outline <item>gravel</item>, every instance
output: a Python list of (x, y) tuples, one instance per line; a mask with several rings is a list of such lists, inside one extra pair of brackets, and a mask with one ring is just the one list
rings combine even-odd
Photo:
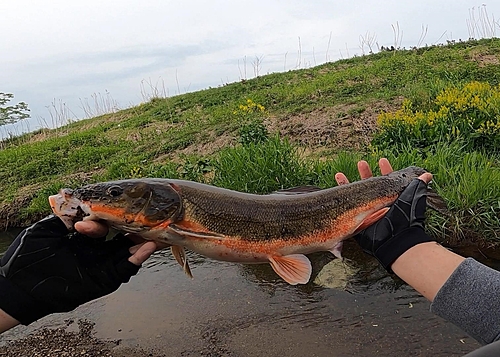
[(44, 328), (24, 338), (10, 342), (5, 345), (0, 347), (0, 357), (73, 357), (77, 356), (100, 357), (164, 357), (166, 355), (134, 348), (120, 346), (120, 340), (110, 341), (101, 340), (93, 337), (93, 323), (86, 320), (78, 320), (79, 332), (69, 332), (64, 328), (50, 329)]

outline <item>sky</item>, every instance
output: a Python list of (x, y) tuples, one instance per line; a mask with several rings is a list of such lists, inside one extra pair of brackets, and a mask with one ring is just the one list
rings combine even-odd
[[(122, 109), (144, 102), (155, 95), (171, 96), (272, 73), (310, 67), (330, 61), (369, 53), (369, 43), (375, 52), (381, 46), (411, 47), (444, 43), (448, 40), (500, 36), (500, 2), (483, 3), (465, 0), (417, 1), (401, 0), (357, 1), (353, 2), (328, 0), (246, 0), (185, 0), (181, 1), (159, 0), (98, 0), (73, 1), (3, 0), (0, 4), (0, 91), (15, 94), (14, 102), (25, 101), (31, 109), (31, 118), (15, 125), (0, 126), (0, 138), (44, 127), (54, 127), (65, 123), (67, 119), (79, 119), (115, 108)], [(489, 22), (495, 30), (482, 28)]]

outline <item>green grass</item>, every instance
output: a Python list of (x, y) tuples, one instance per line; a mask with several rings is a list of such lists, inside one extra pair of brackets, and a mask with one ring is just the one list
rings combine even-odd
[(281, 189), (307, 184), (311, 181), (308, 168), (300, 157), (298, 149), (287, 140), (282, 140), (277, 136), (260, 143), (252, 143), (242, 146), (222, 150), (214, 160), (214, 177), (211, 183), (215, 185), (249, 193), (267, 193)]
[(449, 212), (445, 215), (430, 211), (428, 230), (435, 236), (439, 236), (441, 240), (456, 244), (462, 242), (478, 241), (482, 243), (495, 245), (500, 243), (500, 157), (486, 153), (465, 151), (463, 144), (457, 142), (450, 145), (439, 145), (435, 147), (430, 147), (426, 150), (408, 149), (404, 154), (388, 150), (377, 152), (376, 155), (388, 157), (395, 169), (401, 168), (411, 165), (421, 166), (433, 173), (433, 182), (430, 186), (445, 200)]
[[(403, 98), (410, 100), (416, 108), (429, 111), (436, 95), (448, 86), (455, 86), (472, 81), (484, 81), (496, 86), (500, 81), (500, 66), (498, 62), (484, 63), (478, 60), (485, 55), (500, 58), (500, 39), (486, 39), (410, 50), (384, 51), (376, 54), (329, 63), (312, 68), (268, 75), (219, 87), (167, 98), (156, 98), (147, 103), (115, 113), (76, 122), (55, 130), (42, 130), (3, 141), (0, 149), (0, 209), (22, 199), (23, 205), (4, 210), (9, 215), (22, 213), (26, 223), (49, 210), (44, 198), (62, 187), (76, 187), (85, 183), (135, 177), (171, 177), (201, 181), (242, 191), (264, 193), (287, 187), (310, 184), (326, 187), (335, 185), (334, 176), (337, 171), (345, 172), (351, 180), (357, 179), (356, 161), (365, 158), (374, 166), (380, 155), (389, 157), (397, 169), (414, 163), (423, 166), (435, 173), (435, 188), (445, 197), (452, 213), (451, 217), (430, 216), (431, 232), (462, 238), (480, 234), (499, 241), (499, 158), (482, 152), (468, 152), (454, 146), (415, 149), (411, 147), (378, 149), (372, 146), (355, 150), (338, 149), (336, 144), (300, 148), (295, 142), (301, 137), (276, 136), (275, 126), (297, 116), (309, 118), (305, 126), (312, 123), (317, 113), (339, 107), (339, 111), (331, 115), (331, 124), (362, 118), (374, 103), (381, 103), (390, 108), (398, 108)], [(249, 99), (265, 108), (265, 112), (248, 117), (237, 111)], [(222, 137), (222, 147), (207, 148)], [(6, 219), (0, 210), (0, 223), (6, 224)]]

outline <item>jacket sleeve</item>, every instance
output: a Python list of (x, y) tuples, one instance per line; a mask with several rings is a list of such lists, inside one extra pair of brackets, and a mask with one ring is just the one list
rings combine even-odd
[(500, 339), (500, 272), (486, 266), (471, 258), (467, 258), (457, 268), (438, 292), (431, 306), (431, 311), (456, 325), (482, 344), (488, 344)]

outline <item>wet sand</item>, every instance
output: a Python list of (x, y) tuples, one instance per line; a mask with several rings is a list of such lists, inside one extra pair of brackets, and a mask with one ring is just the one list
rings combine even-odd
[[(23, 344), (16, 355), (34, 356), (28, 352), (42, 340), (51, 340), (53, 348), (69, 347), (86, 339), (73, 337), (80, 334), (77, 321), (84, 319), (93, 328), (87, 332), (87, 342), (91, 339), (96, 351), (87, 350), (79, 355), (99, 356), (291, 356), (461, 356), (479, 347), (478, 343), (454, 326), (429, 312), (429, 303), (398, 279), (387, 275), (374, 260), (361, 253), (355, 243), (347, 244), (344, 254), (349, 260), (348, 265), (354, 270), (340, 269), (327, 274), (349, 279), (335, 288), (322, 287), (312, 283), (302, 286), (290, 286), (277, 277), (268, 265), (242, 265), (212, 261), (190, 254), (194, 279), (187, 278), (168, 252), (158, 252), (130, 283), (122, 286), (116, 293), (84, 305), (70, 313), (49, 316), (27, 327), (20, 326), (2, 335), (0, 341), (3, 345), (14, 342)], [(316, 273), (332, 259), (328, 254), (317, 254), (312, 257)], [(39, 334), (45, 328), (50, 329), (43, 338), (27, 337), (31, 333)], [(0, 348), (0, 356), (10, 356), (11, 347)], [(59, 328), (59, 334), (68, 336), (56, 338), (52, 330)], [(63, 356), (63, 353), (39, 356)]]

